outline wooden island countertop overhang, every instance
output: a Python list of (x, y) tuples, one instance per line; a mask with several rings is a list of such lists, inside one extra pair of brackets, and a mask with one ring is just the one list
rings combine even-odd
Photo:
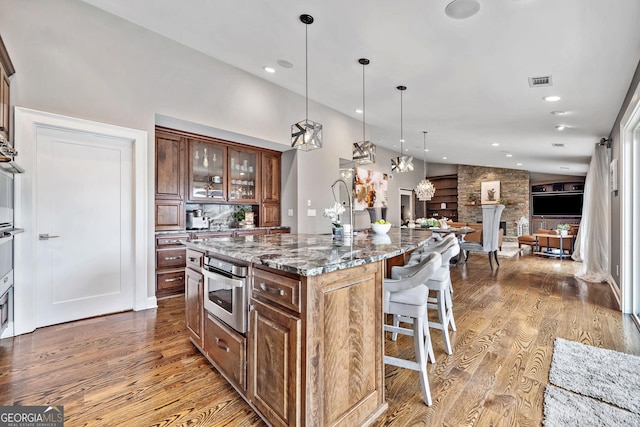
[[(207, 349), (213, 345), (207, 342), (207, 337), (217, 343), (220, 339), (207, 332), (208, 327), (226, 330), (227, 334), (233, 334), (199, 306), (193, 307), (194, 301), (203, 301), (206, 285), (199, 287), (199, 298), (191, 297), (187, 284), (187, 322), (192, 341), (269, 425), (322, 426), (334, 425), (339, 426), (368, 425), (386, 410), (384, 383), (383, 282), (385, 274), (385, 260), (402, 258), (404, 254), (423, 245), (431, 234), (428, 230), (395, 228), (384, 235), (359, 233), (351, 238), (336, 240), (331, 235), (285, 234), (213, 239), (187, 242), (188, 262), (199, 254), (215, 255), (242, 261), (250, 266), (250, 295), (249, 330), (246, 335), (234, 334), (234, 340), (243, 342), (246, 349), (246, 382), (233, 381), (244, 373), (231, 375), (225, 368), (229, 363), (219, 360)], [(200, 318), (202, 333), (194, 335), (191, 325), (196, 317)], [(200, 315), (190, 317), (190, 311)]]

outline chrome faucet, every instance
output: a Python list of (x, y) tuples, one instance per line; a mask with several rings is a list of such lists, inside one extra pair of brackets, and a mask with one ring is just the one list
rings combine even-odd
[(355, 235), (354, 221), (353, 212), (353, 196), (352, 191), (349, 187), (345, 180), (341, 179), (337, 179), (331, 186), (332, 191), (334, 199), (336, 203), (340, 203), (338, 199), (335, 194), (335, 187), (339, 182), (343, 183), (347, 192), (349, 200), (350, 223), (351, 231), (351, 235)]

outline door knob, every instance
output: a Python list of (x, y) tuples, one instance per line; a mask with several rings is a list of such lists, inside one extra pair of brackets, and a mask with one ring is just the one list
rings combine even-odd
[(53, 235), (51, 236), (47, 233), (43, 233), (45, 234), (39, 234), (39, 240), (47, 240), (53, 238), (57, 238), (61, 236)]

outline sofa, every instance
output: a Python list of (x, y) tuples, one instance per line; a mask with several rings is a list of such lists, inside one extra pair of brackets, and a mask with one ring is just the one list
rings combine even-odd
[[(518, 236), (518, 246), (522, 251), (522, 245), (526, 245), (531, 246), (534, 252), (539, 252), (548, 249), (560, 249), (560, 237), (537, 237), (533, 235)], [(574, 241), (579, 229), (579, 224), (571, 224), (568, 233), (571, 238), (564, 237), (562, 243), (563, 251), (572, 251)], [(561, 233), (557, 230), (538, 229), (536, 233), (537, 234), (559, 235)]]

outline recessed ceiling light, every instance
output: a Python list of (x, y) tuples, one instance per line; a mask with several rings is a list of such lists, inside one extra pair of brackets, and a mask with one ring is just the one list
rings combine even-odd
[(513, 155), (511, 154), (506, 154), (506, 157), (511, 158), (509, 157), (513, 157)]
[(560, 167), (560, 169), (565, 170), (570, 170), (570, 168), (568, 167)]
[(481, 4), (476, 0), (453, 0), (446, 6), (445, 11), (446, 15), (454, 19), (465, 19), (470, 17), (476, 14), (480, 10)]
[(263, 70), (266, 72), (271, 73), (275, 73), (275, 69), (273, 67), (267, 66), (263, 66)]
[(277, 64), (284, 68), (293, 68), (294, 66), (292, 63), (286, 60), (282, 59), (279, 59), (275, 62), (277, 62)]
[(524, 164), (522, 163), (516, 163), (517, 166), (521, 166)]
[(398, 140), (402, 143), (403, 143), (406, 141), (403, 139)]
[(497, 147), (501, 144), (497, 143), (493, 142), (495, 143), (491, 143), (491, 146)]
[(361, 109), (357, 109), (356, 108), (355, 113), (360, 114), (364, 113), (363, 112), (363, 110)]
[(551, 102), (555, 102), (561, 100), (561, 97), (559, 96), (547, 96), (543, 98), (543, 100)]
[(447, 157), (442, 157), (443, 160), (447, 160)]
[(556, 128), (559, 131), (564, 131), (562, 130), (566, 129), (567, 126), (565, 125), (557, 125)]
[(569, 114), (565, 111), (553, 111), (550, 113), (557, 116), (561, 116)]
[(427, 148), (423, 150), (426, 152), (429, 152), (429, 149)]

